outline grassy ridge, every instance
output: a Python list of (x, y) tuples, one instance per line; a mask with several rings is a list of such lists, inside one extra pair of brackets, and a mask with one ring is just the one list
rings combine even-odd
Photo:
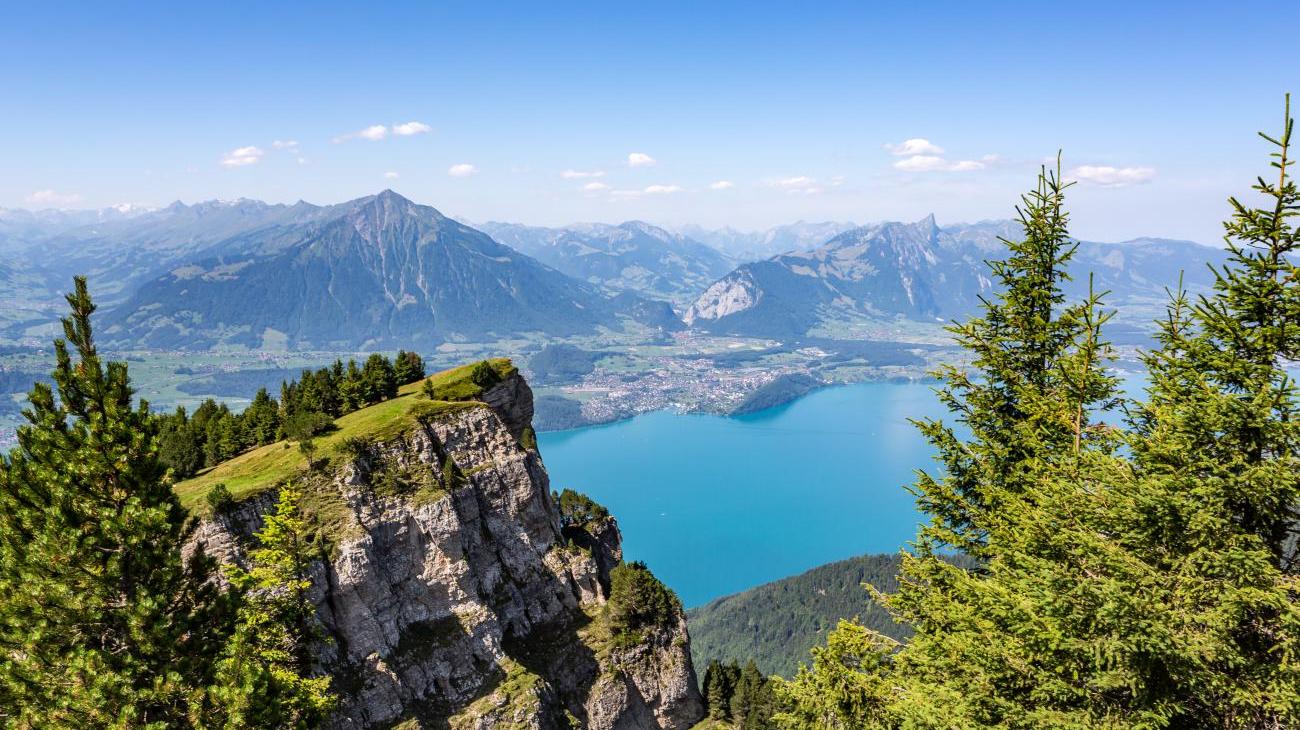
[[(332, 460), (344, 453), (344, 443), (355, 437), (372, 443), (394, 437), (415, 426), (419, 420), (445, 413), (482, 406), (476, 401), (484, 389), (471, 378), (476, 362), (434, 374), (423, 380), (402, 387), (395, 398), (347, 414), (335, 420), (336, 429), (315, 439), (318, 460)], [(205, 508), (202, 498), (216, 483), (224, 484), (236, 500), (253, 496), (302, 471), (306, 465), (306, 460), (292, 442), (282, 440), (243, 453), (176, 485), (175, 490), (186, 508), (199, 511)], [(509, 359), (500, 358), (487, 361), (499, 378), (509, 377), (517, 371)], [(421, 393), (426, 381), (434, 388), (432, 401)]]

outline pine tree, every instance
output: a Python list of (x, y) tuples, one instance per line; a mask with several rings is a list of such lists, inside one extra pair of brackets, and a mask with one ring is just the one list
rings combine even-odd
[(281, 489), (275, 511), (267, 516), (263, 527), (256, 535), (258, 547), (249, 553), (250, 570), (231, 568), (227, 574), (246, 596), (238, 614), (238, 628), (218, 666), (217, 679), (208, 699), (220, 717), (212, 726), (235, 730), (243, 728), (315, 728), (332, 710), (338, 699), (330, 692), (330, 677), (310, 677), (313, 666), (313, 647), (324, 638), (309, 593), (311, 586), (308, 530), (300, 509), (302, 490), (290, 482)]
[[(921, 502), (935, 519), (922, 530), (916, 556), (905, 556), (899, 593), (880, 597), (917, 634), (896, 653), (856, 626), (842, 626), (795, 681), (778, 687), (787, 706), (782, 718), (791, 727), (1285, 728), (1300, 725), (1300, 609), (1296, 535), (1300, 494), (1300, 395), (1283, 367), (1300, 353), (1300, 273), (1294, 265), (1298, 192), (1289, 175), (1290, 109), (1282, 135), (1273, 139), (1275, 182), (1260, 179), (1255, 187), (1268, 204), (1254, 209), (1233, 198), (1227, 233), (1230, 261), (1217, 275), (1214, 291), (1192, 304), (1180, 290), (1173, 298), (1155, 350), (1144, 357), (1151, 378), (1147, 398), (1132, 408), (1124, 433), (1095, 419), (1113, 403), (1114, 382), (1102, 371), (1107, 352), (1096, 295), (1060, 319), (1073, 328), (1066, 346), (1041, 348), (1049, 367), (1037, 369), (1042, 386), (1014, 388), (1011, 400), (984, 389), (1009, 379), (984, 352), (990, 342), (1009, 355), (1042, 338), (1041, 316), (1005, 331), (1009, 339), (986, 337), (993, 312), (976, 321), (976, 377), (942, 393), (967, 424), (1001, 423), (1002, 433), (972, 426), (972, 441), (961, 442), (929, 423), (949, 475), (920, 481)], [(980, 558), (976, 570), (945, 569), (934, 553), (956, 545)], [(1033, 369), (1036, 358), (1014, 366)]]
[(367, 404), (379, 403), (395, 396), (397, 391), (397, 382), (392, 364), (387, 358), (378, 353), (374, 353), (366, 361), (362, 369), (361, 376), (362, 391), (364, 399)]
[(394, 361), (394, 373), (397, 385), (404, 385), (418, 381), (425, 376), (425, 367), (422, 359), (416, 352), (398, 351), (398, 353)]
[(142, 401), (136, 408), (125, 362), (102, 362), (90, 329), (93, 306), (83, 277), (76, 278), (74, 293), (66, 297), (72, 313), (62, 321), (65, 339), (55, 340), (55, 392), (44, 383), (34, 386), (15, 450), (0, 463), (0, 684), (0, 722), (15, 728), (163, 728), (185, 724), (191, 701), (212, 676), (214, 648), (222, 646), (229, 624), (226, 600), (207, 579), (211, 564), (201, 553), (184, 562), (181, 551), (193, 527), (165, 477), (166, 467), (159, 458), (157, 420)]
[(1283, 364), (1300, 359), (1300, 273), (1296, 265), (1297, 231), (1291, 222), (1300, 207), (1300, 193), (1289, 173), (1292, 126), (1288, 97), (1281, 136), (1260, 135), (1273, 146), (1273, 181), (1260, 177), (1253, 188), (1266, 202), (1257, 209), (1231, 198), (1232, 217), (1225, 224), (1229, 261), (1216, 275), (1213, 292), (1193, 303), (1179, 290), (1159, 331), (1160, 348), (1144, 357), (1152, 385), (1132, 421), (1134, 476), (1128, 490), (1136, 496), (1129, 517), (1154, 566), (1167, 578), (1163, 597), (1175, 633), (1164, 657), (1164, 701), (1173, 707), (1174, 725), (1235, 728), (1274, 728), (1300, 725), (1300, 562), (1297, 558), (1296, 531), (1300, 516), (1300, 397)]
[(703, 683), (703, 693), (707, 709), (707, 718), (720, 721), (729, 719), (731, 690), (728, 685), (726, 668), (718, 659), (712, 659), (706, 666)]
[[(1056, 622), (1035, 621), (1032, 598), (1050, 601), (1052, 592), (1077, 580), (1076, 564), (1061, 552), (1063, 536), (1087, 544), (1095, 502), (1085, 475), (1115, 450), (1115, 437), (1093, 423), (1097, 412), (1113, 406), (1115, 381), (1103, 371), (1108, 349), (1101, 335), (1100, 295), (1066, 308), (1061, 288), (1075, 246), (1069, 239), (1059, 171), (1044, 171), (1018, 211), (1024, 238), (1005, 242), (1010, 256), (990, 263), (1000, 291), (984, 302), (982, 314), (949, 330), (972, 357), (969, 371), (951, 365), (942, 369), (939, 397), (971, 435), (962, 439), (953, 426), (933, 420), (917, 424), (935, 446), (945, 473), (940, 478), (921, 471), (915, 490), (920, 508), (932, 518), (921, 530), (913, 555), (904, 555), (897, 594), (880, 597), (900, 619), (916, 628), (916, 637), (895, 657), (886, 652), (887, 641), (849, 623), (840, 627), (809, 669), (778, 689), (789, 708), (783, 720), (797, 727), (848, 727), (910, 725), (952, 727), (1055, 722), (1056, 716), (1036, 718), (1035, 709), (1062, 699), (1044, 696), (1041, 690), (1058, 691), (1051, 672), (1078, 659), (1043, 650), (1075, 616), (1067, 611)], [(978, 559), (973, 570), (942, 559), (944, 553), (958, 549)], [(871, 668), (878, 676), (853, 668), (856, 662)]]

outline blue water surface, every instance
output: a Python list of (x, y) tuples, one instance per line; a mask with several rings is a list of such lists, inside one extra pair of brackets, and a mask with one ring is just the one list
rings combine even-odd
[(623, 533), (626, 560), (643, 560), (690, 606), (839, 559), (869, 552), (894, 552), (914, 537), (920, 519), (907, 489), (917, 468), (933, 468), (932, 449), (907, 418), (945, 415), (928, 384), (869, 383), (824, 389), (781, 407), (742, 417), (651, 413), (618, 423), (539, 435), (539, 446), (555, 489), (574, 488), (605, 504), (618, 519)]

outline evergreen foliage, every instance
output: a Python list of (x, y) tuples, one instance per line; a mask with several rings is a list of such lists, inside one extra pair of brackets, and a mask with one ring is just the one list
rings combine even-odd
[(775, 699), (770, 682), (758, 669), (752, 661), (742, 666), (736, 662), (724, 663), (714, 660), (707, 665), (704, 675), (702, 690), (706, 705), (706, 712), (709, 719), (739, 730), (765, 730), (772, 727), (772, 718), (775, 707)]
[[(916, 488), (920, 505), (931, 517), (904, 563), (898, 592), (881, 599), (917, 633), (902, 649), (854, 624), (842, 626), (793, 682), (778, 684), (788, 727), (932, 727), (1285, 728), (1300, 723), (1300, 623), (1295, 533), (1300, 502), (1300, 434), (1297, 393), (1283, 366), (1300, 352), (1300, 277), (1294, 264), (1296, 234), (1292, 224), (1300, 199), (1289, 173), (1290, 109), (1282, 135), (1274, 139), (1274, 182), (1261, 178), (1254, 188), (1267, 202), (1257, 209), (1232, 199), (1232, 217), (1225, 226), (1231, 256), (1212, 292), (1191, 305), (1182, 291), (1174, 293), (1157, 349), (1144, 357), (1151, 380), (1145, 400), (1131, 405), (1121, 428), (1099, 420), (1115, 403), (1115, 383), (1103, 370), (1107, 354), (1099, 296), (1062, 308), (1059, 271), (1070, 252), (1060, 183), (1044, 173), (1021, 214), (1025, 239), (1007, 244), (1012, 255), (992, 267), (1006, 291), (954, 332), (975, 359), (972, 374), (945, 368), (940, 396), (972, 436), (964, 441), (939, 421), (920, 424), (939, 452), (946, 476), (920, 475)], [(978, 561), (971, 570), (937, 559), (940, 549), (964, 550)]]
[(220, 718), (210, 726), (235, 730), (241, 728), (286, 728), (303, 729), (317, 727), (338, 702), (330, 690), (330, 677), (309, 677), (313, 665), (312, 646), (324, 638), (309, 593), (310, 534), (301, 512), (302, 489), (291, 483), (282, 487), (275, 511), (267, 516), (263, 527), (256, 535), (258, 547), (250, 552), (248, 571), (232, 568), (226, 572), (246, 598), (239, 609), (239, 624), (217, 668), (217, 682), (209, 694)]
[(563, 526), (583, 526), (589, 523), (603, 521), (610, 516), (607, 509), (584, 494), (567, 488), (552, 496), (558, 505)]
[(182, 726), (202, 711), (201, 690), (213, 677), (215, 655), (230, 628), (229, 600), (208, 580), (212, 563), (200, 552), (185, 562), (181, 551), (193, 527), (172, 490), (159, 454), (158, 424), (145, 403), (135, 404), (125, 362), (102, 362), (94, 344), (90, 318), (95, 309), (81, 276), (67, 300), (72, 314), (63, 320), (64, 339), (55, 340), (54, 388), (38, 383), (29, 394), (28, 425), (18, 429), (18, 445), (0, 464), (0, 724), (17, 728), (158, 728)]
[[(68, 300), (72, 314), (63, 321), (65, 338), (55, 341), (57, 391), (39, 382), (30, 393), (29, 425), (20, 428), (18, 447), (0, 463), (0, 726), (15, 728), (180, 728), (315, 727), (332, 706), (324, 680), (307, 679), (316, 610), (308, 600), (302, 524), (292, 489), (260, 534), (262, 547), (252, 553), (253, 571), (236, 576), (234, 593), (223, 589), (212, 577), (213, 562), (199, 549), (182, 556), (195, 528), (174, 492), (160, 454), (165, 420), (152, 415), (144, 401), (135, 406), (125, 363), (101, 361), (93, 341), (90, 318), (95, 308), (80, 276)], [(208, 495), (214, 511), (230, 505), (230, 493), (221, 484)], [(171, 423), (190, 427), (193, 422), (183, 418)], [(240, 593), (248, 600), (235, 612)]]
[(331, 366), (314, 370), (303, 370), (298, 380), (281, 383), (280, 400), (271, 397), (265, 388), (259, 389), (249, 406), (242, 413), (234, 414), (227, 405), (211, 399), (204, 401), (191, 416), (181, 406), (172, 414), (161, 416), (161, 457), (177, 479), (184, 479), (246, 451), (284, 438), (299, 441), (328, 432), (337, 417), (395, 397), (399, 387), (424, 378), (423, 359), (414, 352), (400, 351), (392, 362), (380, 353), (371, 354), (360, 368), (353, 359), (345, 363), (337, 359)]
[(417, 353), (399, 350), (393, 362), (395, 380), (398, 386), (404, 385), (418, 381), (426, 376), (425, 365), (422, 359)]
[(610, 576), (610, 596), (606, 607), (609, 613), (610, 624), (615, 634), (630, 634), (646, 629), (653, 629), (669, 626), (683, 615), (680, 601), (674, 592), (663, 584), (648, 568), (644, 562), (621, 563), (612, 570)]
[[(696, 666), (703, 667), (712, 659), (742, 663), (752, 659), (763, 674), (792, 677), (815, 646), (823, 643), (844, 617), (895, 640), (905, 641), (912, 633), (910, 628), (895, 621), (886, 607), (877, 600), (864, 600), (863, 584), (868, 584), (885, 593), (895, 592), (901, 558), (894, 553), (861, 556), (820, 566), (804, 573), (716, 599), (687, 611), (692, 653)], [(971, 568), (975, 563), (966, 559), (963, 565)]]

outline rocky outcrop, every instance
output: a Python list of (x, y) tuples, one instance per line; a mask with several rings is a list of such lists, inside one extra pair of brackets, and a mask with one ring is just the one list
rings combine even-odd
[[(532, 415), (532, 394), (524, 380), (515, 374), (480, 395), (481, 405), (430, 416), (400, 435), (359, 448), (353, 457), (308, 477), (303, 507), (328, 547), (313, 575), (313, 598), (329, 641), (319, 648), (321, 670), (331, 673), (343, 702), (329, 725), (334, 728), (426, 727), (617, 728), (688, 728), (702, 716), (684, 620), (645, 633), (636, 645), (612, 642), (606, 615), (610, 570), (621, 557), (618, 529), (611, 518), (576, 535), (562, 523), (540, 455), (520, 441)], [(236, 563), (274, 500), (273, 493), (236, 506), (200, 526), (200, 540), (209, 554)], [(449, 485), (442, 480), (450, 458), (459, 476)]]

